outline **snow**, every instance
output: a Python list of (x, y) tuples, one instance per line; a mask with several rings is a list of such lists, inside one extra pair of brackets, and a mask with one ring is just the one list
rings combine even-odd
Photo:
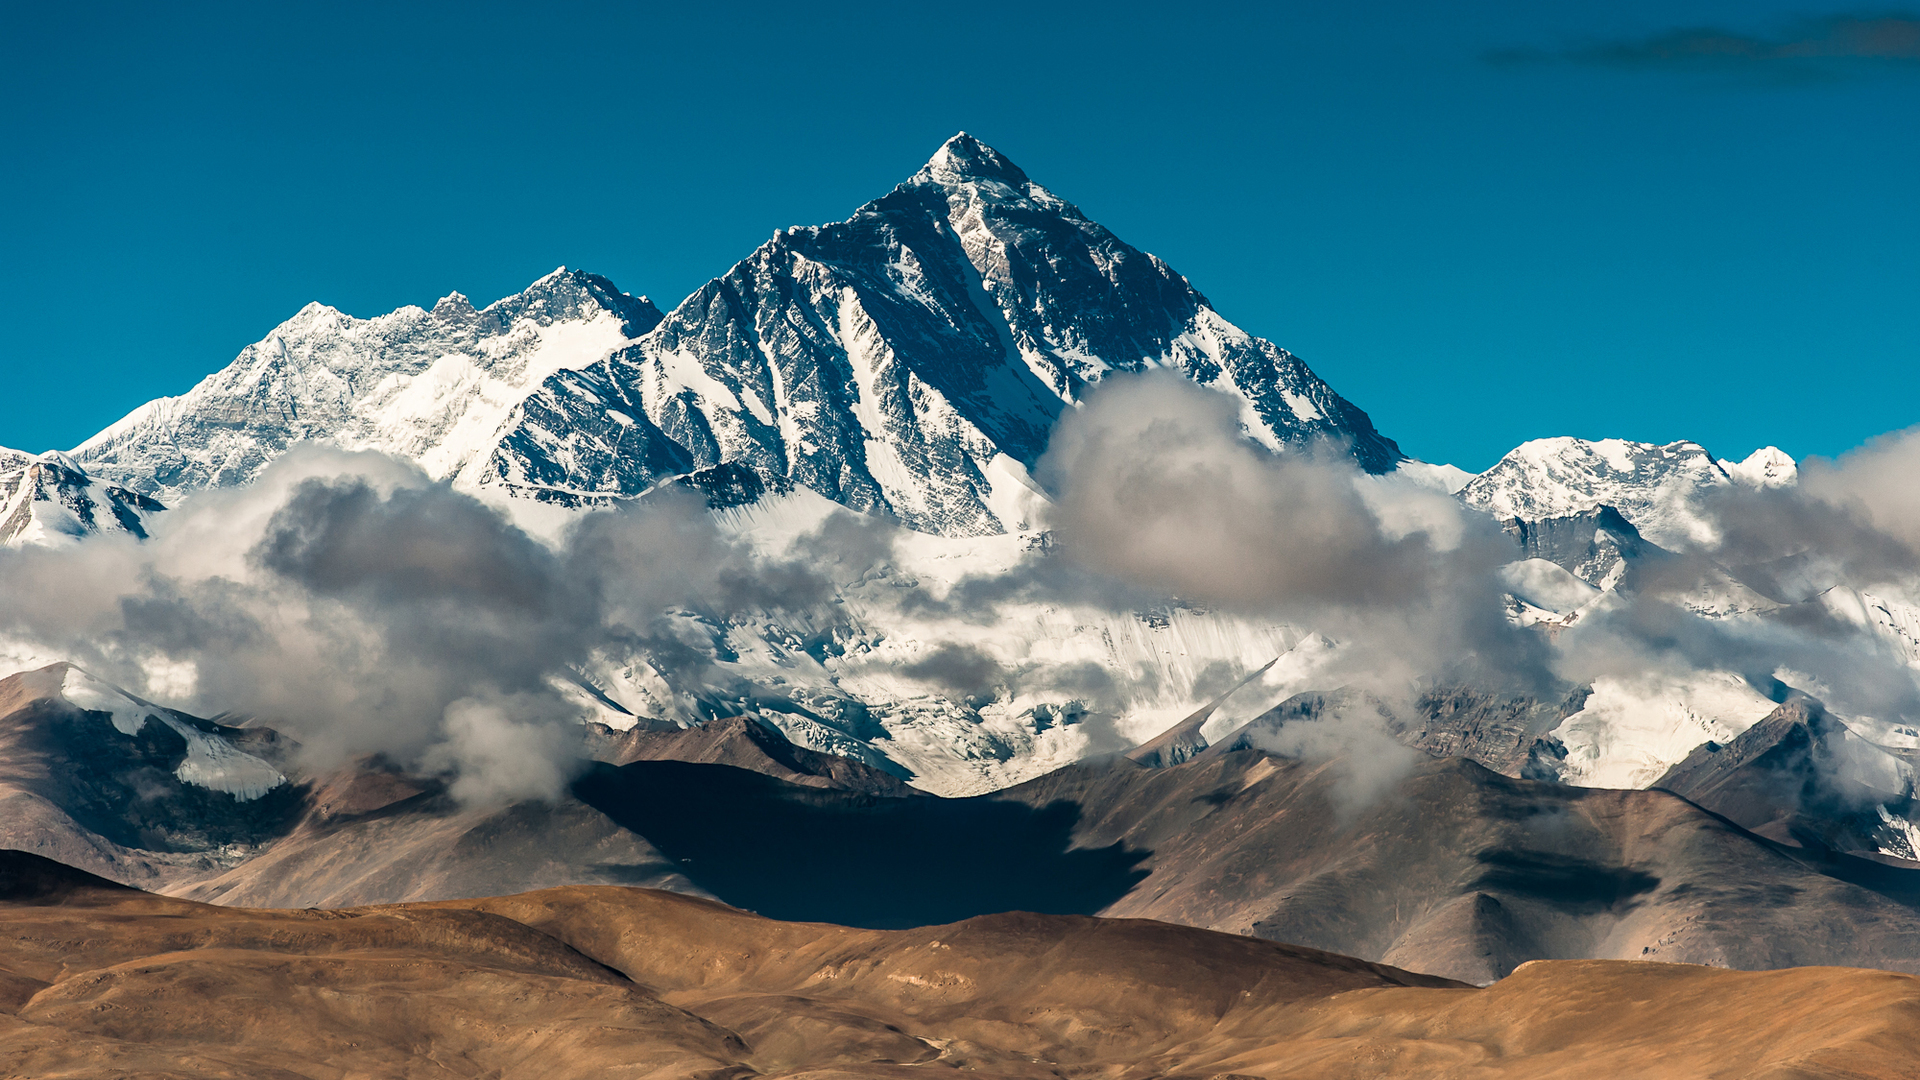
[(1724, 469), (1698, 444), (1683, 441), (1660, 445), (1613, 439), (1594, 441), (1563, 437), (1528, 441), (1510, 452), (1493, 467), (1473, 479), (1458, 491), (1461, 500), (1498, 518), (1534, 520), (1577, 514), (1609, 504), (1621, 513), (1651, 542), (1671, 550), (1684, 550), (1713, 541), (1713, 530), (1698, 506), (1707, 493), (1733, 483)]
[(1892, 595), (1884, 595), (1843, 586), (1835, 586), (1821, 593), (1813, 601), (1835, 617), (1872, 632), (1888, 650), (1910, 667), (1920, 671), (1920, 606)]
[[(841, 584), (835, 636), (842, 648), (818, 660), (793, 645), (795, 634), (826, 629), (783, 626), (771, 618), (743, 620), (721, 628), (732, 660), (715, 658), (712, 669), (735, 680), (725, 711), (751, 710), (804, 745), (859, 756), (876, 754), (913, 772), (917, 786), (944, 795), (976, 794), (1021, 782), (1091, 753), (1118, 750), (1151, 737), (1206, 703), (1195, 688), (1208, 671), (1254, 672), (1301, 640), (1299, 628), (1182, 607), (1146, 614), (1034, 601), (1007, 601), (991, 612), (948, 609), (940, 603), (962, 579), (1005, 575), (1044, 555), (1034, 532), (955, 538), (903, 531), (892, 564)], [(811, 491), (801, 491), (721, 513), (722, 527), (762, 553), (777, 554), (840, 508)], [(972, 647), (992, 657), (1013, 682), (973, 705), (903, 669), (942, 646)], [(691, 698), (665, 687), (680, 677), (668, 672), (635, 713), (686, 720)], [(816, 717), (860, 713), (873, 727), (865, 732), (847, 720), (822, 724), (790, 708), (768, 709), (752, 698), (772, 694), (796, 703)], [(1086, 668), (1112, 677), (1111, 702), (1086, 701), (1071, 673)], [(683, 641), (710, 641), (715, 628), (687, 615)], [(602, 688), (612, 680), (598, 664), (590, 674)]]
[(1777, 448), (1769, 446), (1755, 451), (1738, 463), (1722, 460), (1717, 463), (1734, 481), (1756, 488), (1788, 486), (1797, 482), (1797, 464), (1793, 458)]
[(169, 711), (141, 700), (69, 664), (60, 693), (72, 705), (87, 712), (106, 712), (112, 725), (121, 735), (136, 736), (149, 720), (163, 724), (184, 740), (187, 754), (174, 773), (181, 782), (230, 794), (242, 802), (255, 800), (286, 781), (284, 775), (264, 760), (238, 750), (219, 735), (208, 733), (179, 719)]
[(148, 719), (158, 719), (158, 710), (134, 699), (122, 691), (70, 665), (62, 685), (61, 694), (71, 704), (85, 711), (108, 713), (114, 728), (124, 735), (137, 735)]
[(34, 456), (0, 450), (0, 545), (62, 547), (98, 533), (144, 536), (149, 518), (158, 507), (123, 489), (96, 482), (67, 455), (56, 451)]
[(1297, 419), (1307, 422), (1324, 419), (1324, 415), (1310, 399), (1291, 389), (1280, 389), (1280, 395)]
[(549, 377), (589, 365), (631, 342), (620, 304), (631, 314), (644, 302), (610, 297), (610, 287), (588, 275), (560, 271), (481, 311), (450, 296), (428, 312), (412, 305), (371, 319), (357, 319), (322, 305), (310, 304), (184, 395), (148, 403), (73, 450), (73, 455), (89, 472), (169, 501), (195, 489), (245, 484), (294, 443), (304, 440), (413, 458), (432, 475), (471, 487), (484, 481), (486, 464), (517, 407)]
[(1552, 732), (1569, 751), (1559, 776), (1563, 782), (1585, 787), (1642, 788), (1651, 785), (1698, 746), (1710, 740), (1726, 744), (1773, 711), (1777, 704), (1753, 690), (1740, 676), (1724, 671), (1669, 675), (1651, 672), (1634, 678), (1597, 678), (1583, 708), (1560, 723)]
[(1456, 494), (1478, 475), (1449, 464), (1432, 464), (1412, 459), (1400, 461), (1396, 469), (1396, 473), (1422, 486), (1450, 495)]

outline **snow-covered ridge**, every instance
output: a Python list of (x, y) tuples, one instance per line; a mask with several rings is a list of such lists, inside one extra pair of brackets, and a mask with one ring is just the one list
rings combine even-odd
[(160, 503), (137, 492), (96, 481), (69, 456), (56, 451), (34, 456), (0, 448), (0, 545), (62, 546), (90, 535), (120, 533), (144, 540), (151, 517), (165, 509)]
[(230, 794), (241, 802), (256, 800), (287, 781), (284, 775), (265, 760), (238, 750), (218, 734), (206, 732), (179, 719), (170, 711), (136, 697), (69, 664), (60, 694), (71, 705), (84, 711), (106, 713), (113, 728), (124, 736), (137, 735), (149, 720), (164, 725), (185, 742), (186, 754), (174, 775), (184, 783)]
[(656, 323), (660, 315), (645, 297), (630, 297), (594, 275), (561, 268), (518, 294), (477, 310), (458, 292), (445, 297), (430, 311), (411, 306), (373, 319), (357, 319), (318, 303), (311, 304), (184, 395), (149, 402), (73, 450), (72, 457), (92, 473), (169, 502), (195, 489), (244, 484), (297, 440), (324, 440), (348, 449), (375, 449), (416, 460), (433, 476), (481, 484), (509, 416), (532, 390), (558, 371), (587, 366), (613, 349), (628, 345)]
[(1457, 494), (1478, 475), (1449, 464), (1433, 464), (1412, 459), (1400, 461), (1395, 469), (1396, 474), (1424, 487), (1451, 495)]
[(1498, 518), (1534, 521), (1577, 514), (1611, 505), (1649, 540), (1671, 550), (1684, 550), (1713, 541), (1712, 527), (1700, 514), (1699, 501), (1713, 490), (1738, 483), (1754, 487), (1793, 483), (1795, 462), (1775, 447), (1762, 448), (1740, 463), (1720, 462), (1698, 443), (1680, 441), (1664, 445), (1609, 439), (1595, 441), (1561, 437), (1525, 442), (1459, 490), (1461, 500)]

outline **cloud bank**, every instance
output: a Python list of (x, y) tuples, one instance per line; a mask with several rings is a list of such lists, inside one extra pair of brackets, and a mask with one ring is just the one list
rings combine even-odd
[(1624, 70), (1722, 72), (1788, 82), (1816, 81), (1871, 69), (1920, 72), (1920, 17), (1902, 12), (1869, 16), (1839, 15), (1803, 21), (1770, 38), (1716, 27), (1680, 28), (1641, 38), (1597, 42), (1563, 50), (1505, 49), (1485, 53), (1486, 61), (1499, 67), (1555, 62), (1569, 62)]
[(103, 535), (71, 548), (0, 550), (0, 632), (33, 641), (131, 689), (203, 712), (237, 712), (265, 717), (299, 739), (310, 762), (323, 766), (370, 752), (451, 775), (456, 795), (474, 800), (553, 795), (568, 781), (580, 755), (577, 706), (566, 700), (562, 681), (603, 644), (672, 640), (659, 624), (667, 610), (688, 606), (718, 616), (816, 604), (833, 594), (832, 571), (861, 547), (836, 534), (803, 537), (793, 557), (758, 555), (723, 535), (697, 496), (669, 490), (633, 506), (585, 515), (553, 547), (540, 543), (491, 507), (388, 456), (304, 447), (287, 454), (249, 488), (201, 493), (170, 513), (148, 544)]

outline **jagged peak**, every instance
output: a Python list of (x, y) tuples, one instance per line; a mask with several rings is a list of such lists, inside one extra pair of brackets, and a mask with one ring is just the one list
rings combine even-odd
[(85, 470), (71, 457), (67, 453), (56, 450), (49, 450), (33, 457), (36, 464), (51, 465), (78, 473), (85, 477)]
[(912, 182), (934, 182), (948, 187), (983, 181), (993, 181), (1017, 188), (1031, 183), (1028, 176), (1016, 165), (996, 150), (963, 131), (946, 141), (914, 176)]
[(1766, 446), (1754, 451), (1742, 461), (1723, 460), (1719, 464), (1730, 478), (1753, 487), (1776, 487), (1790, 485), (1797, 481), (1797, 461), (1775, 446)]
[(307, 320), (326, 315), (341, 316), (351, 318), (338, 309), (318, 301), (308, 301), (288, 322)]
[(446, 316), (469, 313), (475, 310), (469, 298), (459, 291), (454, 291), (441, 298), (433, 307), (432, 314)]

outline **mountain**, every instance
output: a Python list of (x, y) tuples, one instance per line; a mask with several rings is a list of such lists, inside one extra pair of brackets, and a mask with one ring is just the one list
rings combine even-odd
[(143, 494), (119, 486), (98, 482), (70, 457), (55, 451), (35, 456), (0, 448), (0, 545), (62, 545), (96, 533), (123, 534), (145, 540), (150, 518), (166, 509), (161, 503)]
[[(1223, 720), (1195, 713), (1229, 684), (1311, 639), (1313, 629), (1178, 607), (1140, 612), (1022, 600), (999, 604), (992, 621), (899, 598), (936, 596), (981, 577), (1030, 569), (1046, 550), (1033, 510), (1044, 498), (1030, 476), (1054, 420), (1110, 372), (1165, 365), (1236, 398), (1248, 434), (1271, 447), (1331, 437), (1371, 472), (1394, 471), (1504, 520), (1520, 556), (1505, 572), (1513, 620), (1554, 635), (1629, 598), (1650, 570), (1673, 565), (1699, 538), (1701, 500), (1720, 488), (1792, 483), (1795, 463), (1771, 447), (1735, 464), (1694, 445), (1551, 439), (1524, 444), (1482, 475), (1411, 461), (1292, 355), (1231, 325), (1185, 278), (1087, 218), (990, 147), (959, 134), (902, 184), (839, 223), (785, 230), (666, 314), (588, 273), (560, 270), (479, 311), (459, 295), (365, 321), (313, 304), (183, 396), (150, 403), (64, 457), (27, 469), (22, 455), (0, 455), (0, 469), (32, 473), (37, 536), (124, 524), (137, 537), (160, 504), (202, 487), (244, 483), (295, 440), (312, 439), (404, 455), (462, 488), (584, 509), (678, 483), (702, 492), (736, 537), (774, 549), (840, 506), (891, 516), (916, 528), (893, 560), (841, 585), (833, 611), (792, 618), (673, 613), (673, 646), (598, 657), (581, 673), (612, 723), (738, 721), (811, 752), (852, 759), (940, 794), (974, 794), (1027, 780), (1078, 757), (1135, 745), (1184, 715), (1196, 721), (1152, 757), (1175, 763), (1205, 744), (1198, 729)], [(1598, 679), (1573, 708), (1557, 689), (1541, 701), (1500, 700), (1473, 687), (1439, 687), (1392, 728), (1410, 746), (1469, 757), (1499, 771), (1594, 784), (1650, 784), (1703, 742), (1732, 740), (1778, 704), (1759, 689), (1709, 673), (1680, 683)], [(1920, 616), (1896, 599), (1798, 580), (1792, 568), (1699, 567), (1699, 587), (1676, 602), (1704, 618), (1799, 617), (1803, 603), (1864, 624), (1911, 656)], [(1335, 694), (1302, 661), (1252, 711), (1306, 693)], [(1000, 682), (958, 689), (924, 673), (961, 654)], [(31, 642), (8, 653), (46, 660)]]
[(283, 748), (274, 732), (228, 727), (146, 702), (65, 663), (0, 679), (0, 844), (39, 852), (132, 883), (153, 884), (215, 869), (250, 855), (291, 827), (299, 809), (299, 795), (276, 762)]
[[(155, 705), (64, 663), (0, 679), (0, 846), (33, 851), (122, 882), (241, 904), (365, 903), (470, 896), (563, 884), (644, 884), (700, 892), (648, 842), (575, 798), (467, 807), (450, 798), (442, 778), (410, 774), (372, 758), (317, 772), (305, 765), (295, 742), (265, 726), (228, 726)], [(680, 758), (756, 770), (791, 782), (840, 791), (925, 798), (894, 777), (856, 762), (795, 747), (759, 724), (731, 717), (694, 729), (612, 731), (596, 726), (596, 749), (610, 762)]]
[[(441, 299), (431, 311), (412, 306), (372, 319), (357, 319), (318, 303), (311, 304), (182, 396), (151, 401), (74, 449), (71, 457), (95, 475), (169, 503), (198, 488), (243, 485), (297, 440), (323, 440), (350, 449), (374, 449), (413, 459), (434, 476), (477, 486), (542, 462), (543, 447), (522, 444), (502, 452), (500, 433), (528, 393), (558, 371), (584, 366), (655, 327), (661, 315), (646, 298), (623, 294), (602, 277), (561, 268), (518, 294), (477, 310), (458, 292)], [(644, 470), (654, 465), (642, 456), (624, 468)], [(676, 458), (662, 472), (684, 471)]]
[[(515, 436), (533, 442), (586, 431), (600, 445), (635, 436), (642, 415), (703, 467), (739, 461), (858, 510), (888, 512), (916, 528), (949, 536), (997, 533), (1022, 527), (1019, 505), (1055, 418), (1107, 372), (1169, 366), (1239, 398), (1247, 431), (1271, 448), (1322, 436), (1346, 441), (1361, 464), (1375, 473), (1392, 469), (1403, 456), (1368, 420), (1289, 353), (1228, 323), (1197, 290), (1160, 260), (1131, 247), (1035, 182), (999, 153), (963, 133), (948, 141), (914, 177), (839, 224), (785, 230), (675, 308), (649, 337), (575, 377), (556, 377), (542, 387)], [(570, 490), (609, 495), (638, 495), (636, 486), (611, 477), (590, 488), (574, 475)]]
[[(1441, 724), (1460, 743), (1404, 767), (1355, 755), (1312, 764), (1267, 752), (1262, 735), (1325, 718), (1339, 696), (1305, 695), (1207, 748), (1185, 742), (1156, 769), (1119, 756), (1077, 762), (997, 793), (961, 798), (934, 798), (864, 764), (790, 746), (756, 721), (734, 717), (689, 730), (598, 731), (599, 762), (557, 799), (462, 806), (440, 780), (365, 759), (320, 773), (303, 768), (297, 747), (266, 728), (223, 726), (150, 705), (65, 665), (0, 680), (0, 844), (27, 848), (113, 879), (200, 901), (278, 908), (405, 902), (574, 885), (641, 885), (712, 897), (774, 916), (884, 928), (928, 925), (1008, 910), (1150, 918), (1303, 944), (1482, 984), (1536, 958), (1649, 958), (1759, 969), (1811, 963), (1911, 968), (1904, 942), (1920, 931), (1920, 870), (1879, 855), (1889, 820), (1853, 806), (1844, 820), (1799, 793), (1821, 779), (1782, 736), (1749, 753), (1755, 734), (1720, 757), (1746, 779), (1725, 783), (1691, 765), (1666, 779), (1728, 815), (1717, 817), (1666, 791), (1613, 791), (1502, 777), (1464, 758), (1514, 753), (1539, 722), (1463, 698), (1432, 704), (1436, 717), (1493, 716), (1478, 728)], [(1763, 805), (1726, 794), (1767, 790), (1766, 769), (1793, 770), (1794, 783)], [(1844, 750), (1846, 736), (1824, 730), (1819, 746)]]
[(639, 889), (571, 888), (460, 902), (339, 910), (236, 910), (130, 891), (29, 854), (0, 852), (0, 915), (11, 930), (0, 944), (0, 1073), (23, 1076), (160, 1076), (190, 1078), (474, 1075), (528, 1077), (734, 1078), (764, 1076), (908, 1077), (932, 1068), (1027, 1080), (1081, 1076), (1407, 1078), (1623, 1075), (1802, 1077), (1812, 1080), (1890, 1080), (1911, 1075), (1920, 987), (1913, 977), (1833, 968), (1748, 974), (1681, 965), (1580, 962), (1537, 963), (1489, 989), (1476, 989), (1320, 951), (1152, 922), (1008, 913), (915, 930), (881, 931), (775, 921), (708, 901)]
[(1914, 827), (1915, 749), (1876, 746), (1825, 713), (1816, 701), (1797, 699), (1785, 703), (1729, 743), (1705, 742), (1652, 785), (1682, 796), (1754, 832), (1797, 847), (1876, 856), (1892, 854), (1904, 864), (1920, 868), (1920, 828)]
[(637, 496), (668, 477), (706, 471), (724, 486), (806, 487), (855, 510), (886, 512), (916, 528), (945, 535), (993, 534), (1023, 528), (1034, 466), (1055, 418), (1107, 372), (1168, 366), (1239, 398), (1248, 433), (1271, 448), (1321, 437), (1342, 441), (1369, 471), (1386, 472), (1404, 460), (1397, 447), (1292, 354), (1227, 322), (1195, 288), (1157, 258), (1131, 247), (1038, 184), (996, 151), (962, 133), (906, 182), (838, 224), (785, 230), (666, 315), (589, 273), (560, 271), (478, 312), (456, 293), (427, 311), (412, 307), (365, 321), (314, 303), (183, 396), (149, 402), (72, 452), (93, 473), (168, 502), (195, 488), (244, 483), (297, 439), (409, 456), (437, 477), (573, 507)]
[(1792, 459), (1773, 447), (1763, 448), (1739, 463), (1718, 460), (1696, 443), (1682, 441), (1661, 445), (1613, 439), (1595, 441), (1564, 437), (1525, 442), (1458, 490), (1461, 500), (1501, 520), (1516, 519), (1530, 522), (1585, 513), (1607, 506), (1623, 516), (1650, 542), (1670, 550), (1685, 550), (1710, 537), (1698, 509), (1698, 501), (1712, 490), (1738, 483), (1754, 487), (1792, 483), (1797, 475)]

